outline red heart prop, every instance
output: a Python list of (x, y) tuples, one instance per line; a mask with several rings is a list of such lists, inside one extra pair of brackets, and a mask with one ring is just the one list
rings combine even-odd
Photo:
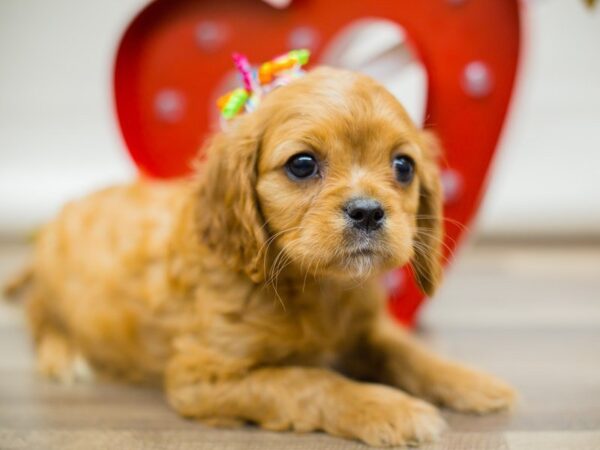
[[(264, 61), (288, 50), (294, 34), (310, 32), (321, 43), (330, 42), (342, 30), (354, 22), (367, 17), (384, 19), (402, 25), (428, 71), (427, 123), (437, 131), (445, 149), (444, 174), (447, 226), (446, 244), (448, 257), (465, 233), (462, 224), (469, 224), (480, 203), (488, 171), (511, 97), (517, 65), (520, 36), (518, 0), (427, 0), (415, 1), (403, 0), (368, 2), (361, 0), (347, 0), (336, 8), (328, 0), (295, 0), (288, 9), (278, 10), (257, 0), (222, 0), (218, 2), (191, 0), (156, 0), (143, 10), (130, 25), (122, 39), (117, 55), (114, 80), (117, 113), (124, 138), (130, 153), (141, 171), (151, 176), (165, 178), (183, 175), (190, 171), (189, 163), (207, 135), (216, 113), (214, 102), (224, 75), (232, 70), (231, 54), (236, 51), (244, 53), (254, 62)], [(388, 277), (391, 310), (403, 322), (411, 324), (423, 299), (407, 269), (399, 269)], [(325, 46), (313, 48), (313, 61), (318, 61)]]

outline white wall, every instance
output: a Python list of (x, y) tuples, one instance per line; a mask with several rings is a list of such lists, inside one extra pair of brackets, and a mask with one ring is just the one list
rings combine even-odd
[[(123, 149), (114, 118), (111, 93), (112, 63), (117, 40), (132, 15), (145, 4), (145, 0), (104, 0), (100, 2), (76, 0), (0, 0), (0, 233), (21, 232), (34, 226), (53, 212), (66, 199), (94, 188), (130, 178), (135, 172)], [(524, 55), (519, 86), (490, 187), (479, 222), (479, 230), (488, 233), (600, 233), (600, 8), (590, 12), (579, 1), (555, 0), (527, 1)]]
[(517, 233), (529, 232), (541, 234), (580, 233), (600, 235), (600, 6), (591, 11), (583, 6), (584, 1), (539, 0), (526, 2), (525, 29), (525, 41), (520, 79), (516, 96), (504, 135), (489, 190), (480, 219), (479, 226), (484, 232)]
[(0, 234), (29, 229), (51, 214), (67, 199), (102, 185), (129, 178), (134, 171), (124, 151), (114, 118), (112, 98), (112, 63), (117, 41), (131, 17), (146, 2), (142, 0), (104, 0), (100, 2), (75, 0), (0, 0)]

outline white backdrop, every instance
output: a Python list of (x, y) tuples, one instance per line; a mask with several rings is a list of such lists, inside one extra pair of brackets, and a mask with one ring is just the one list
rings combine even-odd
[[(123, 147), (114, 119), (111, 88), (112, 64), (117, 40), (133, 14), (145, 4), (146, 0), (105, 0), (98, 2), (75, 0), (0, 0), (0, 234), (24, 233), (48, 217), (67, 199), (104, 185), (130, 179), (135, 173)], [(526, 2), (524, 51), (517, 93), (502, 141), (489, 191), (480, 216), (478, 230), (487, 234), (547, 234), (600, 233), (600, 8), (589, 12), (579, 0), (538, 0)]]

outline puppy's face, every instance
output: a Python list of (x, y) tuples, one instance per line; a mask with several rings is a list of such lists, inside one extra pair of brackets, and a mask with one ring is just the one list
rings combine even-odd
[[(253, 146), (254, 160), (249, 161), (251, 192), (229, 195), (250, 195), (255, 204), (254, 217), (245, 216), (246, 227), (256, 220), (262, 231), (254, 231), (255, 235), (265, 234), (256, 253), (266, 260), (265, 249), (273, 253), (271, 272), (275, 273), (284, 264), (318, 275), (352, 278), (361, 278), (412, 262), (421, 285), (426, 292), (432, 291), (439, 276), (440, 206), (437, 170), (423, 133), (415, 127), (398, 101), (381, 86), (369, 78), (350, 72), (324, 68), (313, 71), (303, 78), (270, 94), (258, 110), (244, 118), (229, 133)], [(231, 179), (222, 179), (220, 183), (240, 183), (234, 174)]]

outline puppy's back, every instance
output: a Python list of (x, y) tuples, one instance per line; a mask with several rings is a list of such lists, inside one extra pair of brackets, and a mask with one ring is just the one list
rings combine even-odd
[(159, 257), (163, 255), (177, 218), (177, 210), (181, 208), (185, 195), (185, 185), (180, 182), (171, 183), (148, 181), (140, 181), (133, 184), (108, 188), (67, 204), (57, 216), (41, 230), (36, 246), (34, 269), (36, 277), (44, 278), (48, 275), (57, 282), (83, 276), (97, 278), (146, 264), (148, 259)]

